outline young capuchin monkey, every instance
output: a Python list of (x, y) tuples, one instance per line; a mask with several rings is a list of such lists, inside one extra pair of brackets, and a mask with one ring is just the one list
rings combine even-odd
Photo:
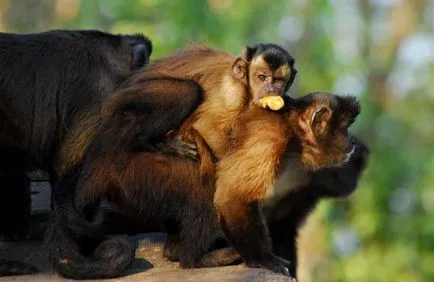
[[(275, 45), (261, 45), (247, 49), (243, 58), (237, 58), (227, 53), (203, 46), (187, 48), (174, 55), (154, 61), (131, 79), (108, 100), (103, 109), (101, 125), (91, 140), (85, 158), (77, 161), (66, 177), (75, 178), (79, 175), (75, 199), (77, 211), (87, 213), (105, 194), (113, 202), (131, 211), (129, 215), (139, 214), (141, 222), (150, 229), (164, 228), (172, 238), (178, 236), (183, 248), (179, 256), (182, 267), (195, 267), (202, 253), (208, 249), (207, 229), (201, 225), (208, 225), (216, 214), (205, 216), (204, 203), (198, 190), (203, 189), (203, 174), (182, 159), (172, 159), (168, 155), (150, 151), (149, 146), (164, 135), (151, 136), (147, 131), (143, 121), (174, 103), (180, 103), (193, 94), (203, 94), (203, 101), (179, 130), (172, 131), (171, 136), (202, 138), (217, 158), (215, 191), (211, 188), (206, 200), (213, 199), (219, 224), (229, 241), (249, 266), (266, 268), (289, 276), (289, 263), (273, 253), (270, 237), (262, 213), (262, 203), (274, 193), (270, 189), (287, 159), (297, 154), (303, 166), (313, 170), (341, 163), (352, 149), (352, 144), (345, 131), (359, 113), (359, 104), (354, 98), (341, 98), (325, 94), (313, 94), (297, 101), (283, 95), (296, 75), (293, 66), (294, 61), (285, 50)], [(274, 108), (263, 98), (275, 95), (283, 96), (286, 106), (276, 111), (270, 111), (267, 107)], [(51, 254), (58, 266), (69, 250), (54, 247), (55, 252)], [(204, 167), (205, 160), (201, 157), (201, 171), (211, 171), (213, 166)], [(190, 246), (198, 243), (198, 238), (204, 241), (198, 246)], [(153, 89), (156, 95), (150, 95), (149, 89)]]

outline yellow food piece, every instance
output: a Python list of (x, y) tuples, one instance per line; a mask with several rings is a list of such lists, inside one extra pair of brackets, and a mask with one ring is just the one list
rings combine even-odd
[(277, 110), (281, 109), (284, 105), (284, 101), (282, 97), (278, 96), (267, 96), (261, 99), (261, 106), (264, 108), (268, 107), (267, 106), (272, 110)]

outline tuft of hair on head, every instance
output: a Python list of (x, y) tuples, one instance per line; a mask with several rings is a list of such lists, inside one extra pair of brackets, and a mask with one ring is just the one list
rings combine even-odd
[(345, 96), (337, 96), (337, 103), (334, 107), (334, 111), (335, 115), (334, 114), (335, 121), (345, 127), (349, 126), (354, 122), (356, 118), (361, 112), (361, 107), (360, 103), (356, 97), (352, 95), (347, 95)]
[[(260, 43), (252, 47), (248, 46), (245, 46), (244, 51), (244, 57), (247, 62), (251, 62), (253, 58), (261, 54), (267, 62), (267, 58), (277, 58), (280, 62), (286, 62), (290, 65), (293, 65), (295, 62), (294, 58), (290, 55), (288, 51), (276, 44), (270, 43)], [(275, 60), (269, 60), (271, 62)]]

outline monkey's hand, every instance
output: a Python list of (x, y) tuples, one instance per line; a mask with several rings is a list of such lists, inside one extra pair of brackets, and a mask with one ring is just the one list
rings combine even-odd
[(172, 136), (165, 138), (163, 144), (160, 145), (164, 147), (164, 151), (167, 152), (185, 156), (194, 160), (198, 160), (198, 153), (196, 144), (189, 141), (190, 140), (185, 140), (180, 136)]

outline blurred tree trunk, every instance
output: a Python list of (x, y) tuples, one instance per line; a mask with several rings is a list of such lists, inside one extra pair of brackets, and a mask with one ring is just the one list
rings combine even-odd
[(43, 31), (50, 27), (53, 17), (55, 0), (8, 0), (4, 14), (5, 28), (7, 31), (22, 32)]
[[(386, 87), (386, 82), (395, 65), (398, 52), (402, 42), (406, 37), (414, 32), (417, 27), (424, 6), (422, 0), (409, 0), (401, 1), (394, 6), (389, 12), (390, 34), (390, 40), (379, 46), (373, 42), (370, 33), (370, 26), (372, 22), (372, 14), (373, 10), (369, 0), (359, 0), (359, 6), (362, 12), (364, 22), (366, 23), (365, 34), (365, 39), (362, 46), (364, 57), (369, 59), (366, 60), (366, 69), (374, 70), (368, 77), (369, 90), (373, 92), (371, 97), (377, 104), (383, 110), (387, 109), (393, 98)], [(384, 52), (375, 52), (380, 49)]]

